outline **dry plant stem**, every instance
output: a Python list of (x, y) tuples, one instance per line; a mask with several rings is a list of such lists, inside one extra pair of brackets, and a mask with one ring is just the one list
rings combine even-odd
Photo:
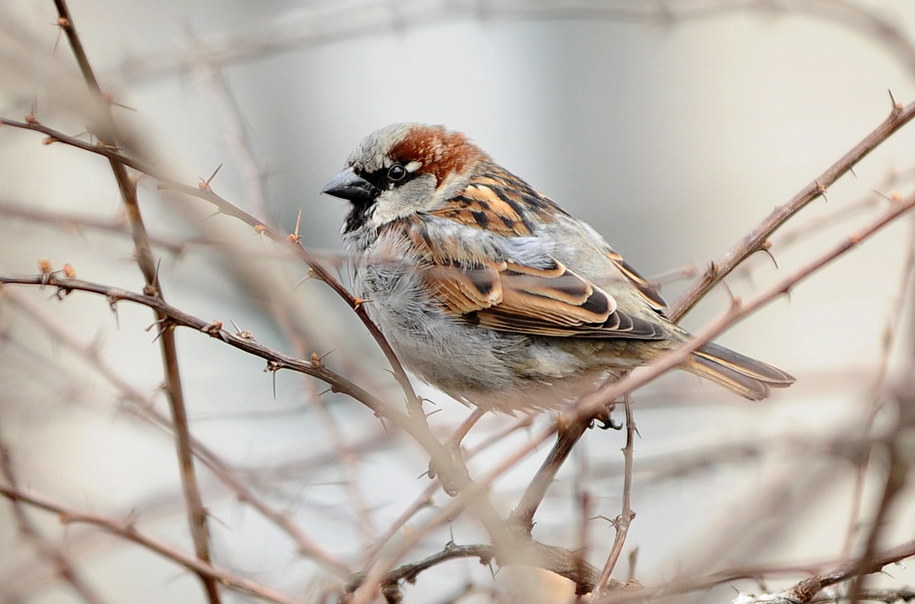
[[(367, 552), (365, 558), (365, 568), (376, 562), (381, 551), (418, 511), (432, 505), (433, 501), (432, 497), (440, 486), (435, 482), (431, 482), (426, 488), (405, 510), (396, 520), (391, 523), (387, 530)], [(533, 421), (533, 415), (526, 415), (503, 430), (490, 435), (478, 445), (465, 453), (465, 459), (471, 459), (482, 451), (496, 443), (502, 442), (505, 437), (518, 430), (530, 426)]]
[[(811, 201), (823, 193), (825, 189), (867, 155), (872, 150), (915, 116), (915, 102), (905, 107), (894, 105), (888, 118), (825, 172), (788, 202), (778, 208), (718, 263), (714, 263), (697, 283), (687, 291), (669, 313), (669, 317), (676, 322), (698, 302), (717, 283), (755, 252), (763, 249), (768, 238), (791, 217)], [(590, 416), (579, 416), (578, 420), (558, 432), (557, 443), (526, 490), (512, 518), (529, 531), (533, 525), (533, 517), (553, 479), (570, 452), (584, 432)]]
[[(38, 554), (51, 562), (55, 570), (87, 604), (102, 604), (105, 602), (86, 581), (73, 563), (60, 547), (55, 546), (51, 541), (44, 537), (28, 516), (21, 501), (11, 499), (10, 502), (19, 532), (35, 549)], [(0, 470), (6, 483), (18, 490), (18, 486), (9, 449), (0, 435)]]
[[(915, 273), (915, 220), (910, 220), (909, 248), (896, 295), (896, 299), (884, 329), (884, 333), (878, 370), (871, 388), (871, 396), (872, 400), (870, 412), (863, 425), (856, 429), (863, 433), (869, 433), (872, 429), (878, 413), (883, 406), (882, 399), (885, 394), (885, 384), (892, 353), (902, 322), (908, 296)], [(859, 464), (852, 492), (852, 502), (846, 538), (843, 551), (846, 556), (850, 556), (858, 524), (863, 501), (864, 484), (870, 459), (870, 449), (863, 455)]]
[[(871, 524), (862, 554), (860, 556), (859, 566), (862, 570), (854, 578), (850, 587), (848, 598), (851, 604), (857, 604), (860, 600), (866, 574), (864, 569), (875, 555), (879, 545), (880, 538), (887, 525), (887, 519), (893, 506), (901, 492), (905, 488), (911, 464), (904, 444), (900, 442), (904, 438), (903, 431), (912, 427), (900, 424), (894, 432), (887, 436), (886, 445), (888, 455), (885, 482), (878, 507)], [(900, 411), (902, 417), (906, 416), (906, 412)]]
[[(470, 504), (499, 551), (512, 552), (513, 560), (522, 559), (521, 552), (514, 552), (517, 540), (505, 525), (483, 489), (479, 488), (470, 480), (466, 466), (455, 461), (448, 450), (433, 436), (425, 423), (417, 422), (414, 417), (395, 410), (373, 395), (323, 366), (319, 360), (305, 361), (276, 352), (250, 339), (232, 334), (222, 329), (222, 325), (207, 323), (168, 304), (159, 297), (144, 295), (81, 280), (62, 278), (53, 273), (25, 276), (0, 273), (0, 284), (24, 284), (55, 287), (61, 296), (70, 291), (77, 290), (104, 295), (112, 305), (121, 299), (151, 307), (164, 315), (176, 326), (190, 327), (242, 350), (268, 360), (268, 370), (289, 369), (318, 378), (330, 385), (335, 392), (341, 392), (360, 402), (410, 435), (427, 453), (447, 480), (462, 492), (462, 509)], [(528, 540), (523, 540), (528, 555), (535, 556), (546, 547)]]
[(793, 287), (825, 266), (856, 247), (862, 242), (915, 207), (915, 195), (911, 195), (905, 199), (895, 202), (887, 212), (857, 233), (850, 236), (832, 249), (745, 303), (735, 300), (730, 308), (723, 316), (695, 334), (691, 341), (665, 355), (658, 360), (645, 366), (644, 371), (634, 373), (619, 381), (606, 384), (596, 392), (577, 401), (566, 413), (571, 422), (590, 417), (604, 405), (641, 386), (661, 374), (682, 364), (693, 351), (717, 336), (732, 324), (771, 302), (776, 298), (789, 293)]
[(515, 509), (511, 514), (510, 521), (530, 535), (533, 528), (533, 518), (554, 480), (556, 475), (587, 428), (589, 420), (585, 420), (557, 426), (557, 441), (526, 488)]
[[(395, 585), (401, 581), (414, 582), (423, 571), (434, 566), (452, 559), (471, 557), (478, 557), (481, 564), (488, 565), (497, 555), (492, 545), (483, 544), (465, 545), (458, 545), (448, 542), (442, 551), (431, 555), (417, 562), (403, 565), (387, 573), (382, 581), (383, 585)], [(365, 576), (361, 573), (354, 576), (346, 589), (351, 592), (355, 590), (364, 580)]]
[[(486, 493), (495, 480), (516, 465), (537, 447), (523, 447), (473, 482), (470, 488), (465, 489), (422, 526), (414, 528), (410, 535), (391, 551), (386, 553), (384, 559), (379, 559), (365, 575), (365, 585), (381, 585), (384, 577), (397, 561), (401, 559), (434, 530), (450, 521), (472, 505), (477, 493)], [(530, 565), (548, 570), (573, 581), (577, 587), (577, 592), (582, 594), (590, 592), (596, 583), (600, 571), (585, 561), (576, 553), (564, 548), (538, 543), (523, 531), (516, 530), (512, 535), (513, 541), (511, 549), (497, 549), (496, 561), (503, 565), (512, 563)], [(555, 432), (549, 430), (537, 442), (542, 443)], [(518, 526), (511, 522), (512, 527)]]
[[(696, 349), (716, 337), (729, 326), (787, 292), (796, 285), (832, 261), (846, 253), (915, 206), (915, 194), (902, 201), (895, 203), (889, 211), (856, 234), (849, 237), (837, 246), (744, 304), (736, 302), (725, 314), (695, 334), (690, 342), (617, 382), (610, 383), (591, 395), (582, 398), (561, 415), (566, 419), (533, 437), (497, 464), (488, 473), (474, 480), (474, 489), (487, 488), (499, 477), (558, 432), (560, 425), (569, 426), (588, 418), (608, 403), (640, 387), (684, 362), (688, 355)], [(424, 526), (416, 531), (412, 538), (402, 546), (403, 552), (436, 527), (458, 514), (468, 503), (463, 492)], [(572, 580), (587, 581), (589, 577), (572, 575)], [(591, 579), (598, 579), (596, 571)]]
[(62, 524), (83, 524), (95, 526), (122, 539), (136, 544), (184, 567), (200, 576), (205, 576), (214, 581), (240, 592), (256, 596), (265, 600), (282, 604), (301, 604), (298, 601), (261, 584), (238, 576), (231, 572), (216, 568), (212, 565), (143, 534), (130, 522), (119, 522), (106, 517), (66, 507), (43, 497), (25, 492), (11, 485), (0, 485), (0, 495), (12, 501), (16, 501), (57, 515)]
[(350, 501), (353, 507), (353, 512), (358, 522), (363, 551), (370, 547), (375, 539), (375, 533), (372, 523), (372, 514), (359, 485), (358, 467), (359, 461), (357, 454), (347, 440), (345, 433), (322, 400), (318, 400), (313, 403), (321, 417), (325, 427), (325, 432), (331, 439), (337, 452), (338, 460), (343, 470), (344, 478)]
[[(91, 229), (122, 234), (126, 233), (126, 225), (115, 219), (101, 219), (93, 216), (45, 210), (24, 205), (0, 202), (0, 215), (16, 217), (48, 225), (55, 225), (66, 230), (80, 232), (84, 229)], [(149, 239), (153, 247), (161, 247), (176, 256), (182, 256), (190, 246), (207, 246), (211, 247), (219, 244), (219, 242), (200, 238), (194, 238), (178, 240), (168, 240), (153, 237)]]
[(152, 167), (120, 153), (113, 147), (103, 143), (93, 144), (43, 125), (33, 119), (26, 122), (21, 122), (0, 117), (0, 125), (39, 132), (47, 135), (46, 143), (57, 142), (99, 155), (137, 171), (155, 180), (160, 188), (170, 190), (201, 199), (215, 206), (220, 213), (233, 217), (254, 228), (256, 232), (285, 245), (310, 268), (312, 275), (325, 283), (354, 310), (357, 316), (378, 344), (392, 368), (396, 379), (406, 395), (409, 412), (420, 421), (426, 421), (421, 405), (403, 368), (392, 349), (377, 326), (370, 319), (364, 306), (372, 301), (357, 299), (322, 265), (314, 255), (301, 245), (296, 236), (282, 233), (214, 193), (207, 182), (198, 187), (190, 186), (169, 178)]
[[(162, 325), (159, 341), (165, 372), (165, 390), (170, 406), (176, 437), (175, 441), (183, 492), (187, 507), (188, 521), (196, 555), (203, 563), (211, 562), (206, 510), (203, 505), (194, 468), (189, 429), (173, 326), (167, 320), (167, 316), (156, 312), (157, 321)], [(136, 260), (146, 282), (146, 293), (162, 298), (162, 292), (158, 277), (156, 260), (152, 252), (138, 202), (136, 183), (128, 174), (125, 165), (113, 159), (108, 160), (122, 196), (134, 242)], [(66, 0), (53, 0), (58, 12), (58, 24), (66, 35), (84, 79), (96, 104), (99, 115), (104, 122), (98, 134), (100, 144), (117, 147), (116, 129), (109, 104), (105, 99), (77, 33)], [(200, 573), (200, 578), (211, 604), (218, 604), (220, 600), (218, 584), (212, 577)]]
[[(116, 388), (124, 400), (133, 404), (126, 408), (136, 417), (174, 436), (174, 427), (170, 419), (156, 410), (152, 401), (134, 388), (103, 360), (94, 345), (82, 345), (49, 314), (40, 312), (35, 306), (26, 302), (14, 291), (4, 291), (2, 296), (32, 318), (36, 324), (53, 336), (54, 341), (69, 349)], [(346, 577), (352, 572), (345, 563), (320, 547), (286, 514), (271, 507), (252, 490), (223, 459), (210, 449), (192, 437), (191, 444), (194, 455), (220, 480), (234, 493), (238, 500), (249, 505), (280, 529), (288, 534), (295, 544), (300, 554), (307, 556), (338, 577)]]
[[(618, 591), (595, 600), (593, 604), (640, 604), (664, 597), (703, 590), (745, 579), (758, 580), (761, 576), (766, 578), (803, 575), (810, 575), (789, 589), (774, 595), (767, 595), (759, 600), (760, 604), (799, 604), (808, 593), (817, 594), (823, 589), (850, 579), (863, 572), (867, 574), (878, 572), (884, 567), (915, 556), (915, 541), (910, 541), (883, 551), (862, 567), (859, 561), (843, 563), (835, 561), (821, 562), (803, 565), (767, 567), (763, 566), (737, 567), (702, 576), (691, 577), (664, 585), (622, 592)], [(836, 600), (827, 600), (831, 603)]]
[(668, 316), (676, 323), (703, 297), (720, 281), (751, 255), (764, 249), (770, 236), (795, 214), (812, 201), (821, 195), (841, 176), (850, 170), (880, 144), (915, 116), (915, 102), (904, 107), (898, 104), (894, 105), (888, 117), (870, 133), (824, 172), (805, 187), (786, 203), (778, 207), (763, 222), (722, 258), (711, 265), (700, 279), (685, 293), (669, 311)]
[(636, 517), (631, 507), (631, 498), (633, 471), (633, 454), (636, 429), (632, 407), (631, 395), (627, 394), (624, 398), (624, 402), (626, 429), (626, 444), (622, 450), (624, 461), (624, 480), (622, 497), (621, 512), (613, 522), (615, 530), (615, 538), (609, 554), (598, 580), (596, 595), (600, 596), (608, 591), (610, 586), (610, 578), (622, 552), (631, 522)]
[(827, 571), (820, 572), (809, 578), (802, 581), (784, 593), (788, 601), (794, 601), (803, 604), (811, 601), (815, 595), (825, 588), (847, 580), (878, 572), (886, 566), (915, 555), (915, 540), (879, 553), (875, 552), (869, 557), (852, 562)]

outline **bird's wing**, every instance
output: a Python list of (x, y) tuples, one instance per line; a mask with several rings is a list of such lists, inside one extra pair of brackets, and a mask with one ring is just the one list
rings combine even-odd
[(662, 313), (667, 307), (667, 303), (658, 290), (656, 286), (647, 280), (624, 260), (622, 256), (613, 249), (608, 247), (607, 250), (607, 256), (615, 266), (635, 288), (645, 301), (657, 312)]
[[(448, 313), (464, 318), (467, 322), (494, 330), (522, 334), (559, 337), (620, 338), (651, 340), (665, 338), (662, 324), (621, 311), (612, 296), (589, 280), (577, 274), (540, 248), (537, 240), (531, 237), (505, 238), (476, 226), (477, 219), (468, 214), (473, 226), (451, 216), (413, 215), (390, 224), (389, 228), (399, 229), (419, 258), (418, 270), (430, 292)], [(511, 219), (522, 217), (507, 202), (504, 206), (512, 211)], [(502, 220), (498, 215), (491, 215), (489, 219)], [(491, 204), (485, 211), (494, 214)]]
[[(446, 206), (430, 213), (471, 227), (480, 228), (505, 237), (524, 237), (532, 235), (532, 228), (527, 214), (532, 211), (551, 215), (565, 212), (550, 199), (520, 179), (493, 163), (491, 168), (476, 176), (461, 193), (449, 201)], [(605, 249), (607, 257), (616, 268), (632, 285), (650, 307), (662, 314), (668, 305), (656, 287), (629, 265), (619, 253), (606, 244)]]

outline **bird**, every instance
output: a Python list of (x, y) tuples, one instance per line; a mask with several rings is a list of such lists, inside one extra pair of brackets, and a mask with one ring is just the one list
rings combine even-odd
[[(343, 170), (328, 182), (321, 192), (350, 202), (340, 233), (351, 263), (353, 288), (404, 366), (420, 379), (448, 395), (479, 410), (509, 413), (558, 409), (595, 388), (604, 379), (638, 367), (687, 342), (691, 335), (665, 315), (666, 303), (657, 288), (633, 268), (595, 230), (499, 164), (463, 134), (440, 125), (397, 123), (373, 131), (350, 153)], [(753, 401), (768, 397), (771, 388), (788, 387), (796, 378), (777, 368), (711, 342), (695, 350), (680, 367)]]

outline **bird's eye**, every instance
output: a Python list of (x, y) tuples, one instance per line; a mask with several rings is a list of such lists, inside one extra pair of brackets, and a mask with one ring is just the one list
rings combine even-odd
[(393, 182), (397, 182), (402, 180), (407, 176), (407, 171), (404, 166), (398, 163), (393, 165), (388, 169), (387, 176), (389, 180)]

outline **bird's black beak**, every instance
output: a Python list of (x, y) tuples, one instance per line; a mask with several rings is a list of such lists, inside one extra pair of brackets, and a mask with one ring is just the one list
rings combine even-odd
[(363, 204), (371, 203), (378, 194), (378, 189), (368, 181), (355, 173), (354, 169), (351, 167), (341, 172), (328, 182), (322, 190), (322, 193), (348, 200), (354, 203)]

